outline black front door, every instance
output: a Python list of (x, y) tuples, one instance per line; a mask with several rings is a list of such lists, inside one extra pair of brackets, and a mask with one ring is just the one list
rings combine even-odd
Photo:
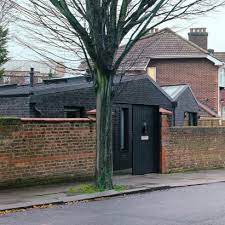
[(159, 168), (159, 108), (154, 106), (137, 105), (133, 105), (132, 113), (133, 115), (133, 174), (138, 175), (149, 173), (158, 172)]

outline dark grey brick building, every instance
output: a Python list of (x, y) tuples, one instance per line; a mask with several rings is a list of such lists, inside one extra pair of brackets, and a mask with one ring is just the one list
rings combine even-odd
[[(22, 86), (12, 85), (0, 86), (0, 116), (27, 117), (54, 117), (58, 118), (63, 117), (86, 117), (86, 111), (95, 109), (96, 103), (93, 82), (89, 82), (83, 77), (79, 77), (75, 78), (71, 78), (47, 80), (43, 83), (32, 86), (26, 85)], [(185, 118), (185, 113), (193, 113), (197, 114), (199, 109), (197, 101), (188, 85), (180, 85), (176, 86), (160, 87), (146, 75), (141, 75), (139, 76), (124, 76), (121, 82), (119, 82), (120, 78), (115, 80), (114, 91), (114, 96), (113, 100), (114, 104), (114, 110), (119, 105), (130, 105), (134, 104), (153, 105), (166, 109), (174, 113), (174, 125), (183, 126)]]

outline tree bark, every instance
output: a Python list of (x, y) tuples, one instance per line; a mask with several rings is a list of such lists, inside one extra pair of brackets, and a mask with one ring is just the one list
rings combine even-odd
[(104, 72), (100, 70), (97, 70), (96, 79), (97, 87), (96, 91), (97, 97), (96, 103), (97, 107), (96, 106), (97, 132), (97, 152), (96, 175), (97, 187), (103, 190), (112, 189), (113, 187), (112, 177), (113, 173), (112, 150), (112, 90), (113, 76), (109, 73)]

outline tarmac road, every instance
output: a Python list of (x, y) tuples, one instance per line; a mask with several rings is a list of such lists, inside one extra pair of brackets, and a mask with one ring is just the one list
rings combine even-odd
[(47, 209), (34, 209), (23, 212), (19, 212), (2, 216), (0, 218), (0, 225), (225, 225), (225, 183), (219, 183), (215, 184), (203, 185), (198, 186), (173, 189), (148, 193), (115, 198), (107, 199), (99, 201), (58, 206)]

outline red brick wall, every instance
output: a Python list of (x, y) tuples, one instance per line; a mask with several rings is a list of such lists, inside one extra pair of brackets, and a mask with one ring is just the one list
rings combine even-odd
[(151, 60), (150, 66), (155, 66), (157, 69), (157, 82), (161, 85), (187, 84), (189, 84), (191, 87), (198, 100), (209, 107), (217, 112), (218, 110), (218, 68), (209, 61), (205, 59), (168, 59), (166, 60)]
[(169, 134), (168, 136), (169, 129), (168, 129), (170, 125), (170, 120), (171, 116), (166, 114), (162, 114), (161, 117), (161, 143), (160, 160), (160, 172), (163, 173), (167, 173), (168, 171), (168, 166), (167, 153), (167, 149), (169, 142)]
[(18, 120), (6, 119), (0, 121), (0, 186), (20, 184), (18, 185), (26, 185), (35, 182), (47, 182), (67, 180), (86, 179), (93, 178), (95, 173), (96, 148), (96, 135), (95, 124), (93, 120), (85, 119), (26, 119)]
[(162, 173), (177, 172), (189, 170), (209, 169), (225, 167), (225, 127), (171, 127), (165, 126), (165, 121), (162, 130), (162, 148), (161, 152), (163, 152), (164, 158), (161, 157), (162, 165), (164, 165), (163, 170), (161, 169)]

